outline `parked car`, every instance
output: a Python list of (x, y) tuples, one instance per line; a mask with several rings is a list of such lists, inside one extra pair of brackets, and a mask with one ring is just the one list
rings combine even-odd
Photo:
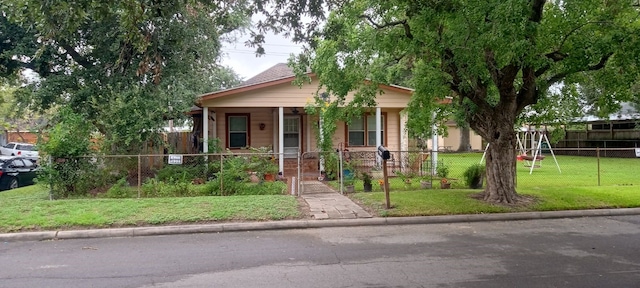
[(24, 157), (16, 156), (0, 156), (0, 191), (5, 190), (13, 189), (34, 184), (34, 179), (36, 178), (39, 167), (36, 162)]
[(0, 154), (10, 156), (22, 156), (27, 158), (36, 159), (40, 156), (35, 145), (27, 143), (10, 142), (0, 148)]

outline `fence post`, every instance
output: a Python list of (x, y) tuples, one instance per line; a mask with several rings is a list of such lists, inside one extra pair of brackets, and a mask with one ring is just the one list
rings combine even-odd
[(139, 153), (138, 158), (138, 181), (137, 186), (138, 198), (142, 197), (141, 196), (141, 156)]
[(297, 155), (297, 178), (298, 179), (294, 180), (297, 189), (296, 190), (296, 195), (294, 196), (300, 196), (300, 181), (302, 172), (301, 169), (301, 156), (302, 158), (301, 150), (302, 149), (298, 148)]
[(219, 182), (220, 184), (220, 196), (224, 196), (223, 193), (223, 168), (223, 154), (220, 154), (220, 169), (219, 176), (218, 176), (220, 180)]
[(598, 185), (599, 187), (601, 183), (600, 176), (601, 178), (600, 171), (600, 151), (599, 147), (596, 148), (597, 160), (597, 172), (598, 178), (597, 176), (598, 181)]
[[(53, 201), (53, 184), (52, 175), (53, 174), (49, 173), (49, 200), (52, 201)], [(50, 154), (48, 157), (48, 164), (50, 168), (53, 167), (52, 157)]]

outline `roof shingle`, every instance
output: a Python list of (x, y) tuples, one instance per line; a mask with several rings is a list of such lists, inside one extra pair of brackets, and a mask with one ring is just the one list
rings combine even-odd
[(240, 86), (247, 86), (256, 84), (261, 83), (268, 82), (284, 78), (295, 76), (292, 68), (288, 67), (286, 63), (279, 63), (266, 70), (243, 82)]

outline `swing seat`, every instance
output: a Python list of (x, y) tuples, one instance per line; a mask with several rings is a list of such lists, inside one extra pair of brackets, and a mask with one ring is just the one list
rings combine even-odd
[[(520, 161), (526, 160), (529, 161), (535, 160), (534, 159), (534, 156), (527, 155), (525, 154), (520, 154), (522, 155), (517, 155), (517, 160)], [(536, 158), (535, 156), (536, 160), (544, 160), (545, 156), (543, 155), (537, 155)]]

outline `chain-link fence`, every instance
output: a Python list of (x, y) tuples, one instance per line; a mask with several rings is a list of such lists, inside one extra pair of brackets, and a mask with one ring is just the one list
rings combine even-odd
[[(44, 170), (49, 171), (43, 174), (51, 184), (54, 198), (61, 198), (77, 195), (89, 195), (121, 198), (132, 197), (210, 196), (247, 195), (278, 194), (290, 193), (291, 185), (287, 185), (289, 179), (279, 172), (278, 154), (270, 153), (225, 153), (223, 154), (176, 154), (88, 156), (71, 159), (60, 159), (52, 160), (50, 167)], [(293, 159), (297, 162), (297, 157)]]
[[(537, 154), (533, 151), (517, 151), (516, 176), (516, 186), (520, 188), (586, 186), (618, 186), (640, 185), (640, 156), (637, 148), (614, 149), (540, 149)], [(387, 172), (390, 191), (453, 188), (464, 189), (468, 188), (465, 178), (465, 171), (484, 164), (484, 151), (465, 153), (421, 151), (390, 151), (391, 157), (387, 162)], [(345, 151), (331, 153), (323, 153), (325, 165), (319, 179), (323, 180), (337, 191), (383, 191), (384, 187), (382, 162), (377, 156), (377, 151)], [(307, 171), (303, 166), (303, 174)]]
[[(105, 194), (109, 197), (147, 197), (261, 194), (295, 194), (304, 193), (304, 181), (321, 181), (337, 191), (383, 191), (383, 167), (376, 151), (345, 152), (309, 152), (298, 155), (289, 155), (284, 158), (284, 171), (279, 171), (279, 158), (284, 155), (269, 153), (176, 154), (142, 155), (111, 155), (52, 160), (48, 172), (42, 175), (52, 180), (55, 198), (92, 194), (97, 196)], [(516, 166), (516, 184), (518, 188), (586, 186), (621, 186), (640, 185), (640, 151), (634, 148), (616, 149), (565, 149), (542, 149), (534, 162), (533, 153), (523, 153), (519, 151)], [(391, 157), (387, 162), (386, 170), (391, 191), (452, 188), (467, 189), (464, 178), (465, 171), (482, 163), (483, 151), (469, 153), (406, 151), (390, 151)]]

